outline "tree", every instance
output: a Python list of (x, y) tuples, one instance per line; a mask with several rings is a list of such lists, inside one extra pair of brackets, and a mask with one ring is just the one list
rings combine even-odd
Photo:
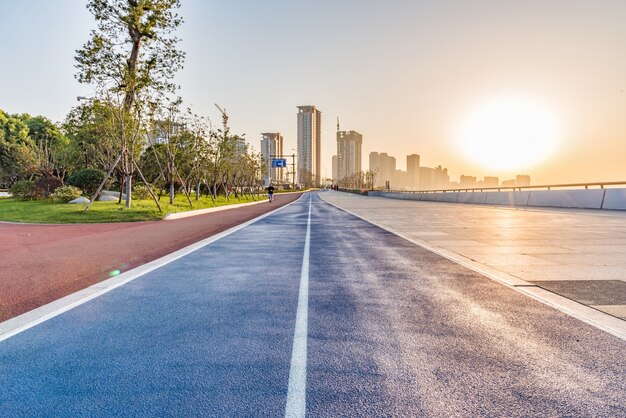
[(109, 104), (96, 100), (91, 100), (72, 109), (66, 118), (62, 126), (63, 133), (69, 138), (70, 142), (67, 152), (73, 162), (73, 169), (81, 169), (94, 168), (106, 171), (119, 152), (119, 143), (116, 138), (116, 128), (110, 122), (112, 110), (108, 108)]
[[(161, 145), (164, 152), (163, 158), (159, 158), (158, 154), (154, 154), (155, 160), (160, 171), (161, 176), (166, 182), (169, 187), (169, 192), (170, 204), (174, 204), (175, 192), (175, 183), (180, 182), (183, 187), (189, 202), (190, 206), (193, 206), (189, 196), (186, 183), (182, 178), (180, 174), (180, 167), (189, 159), (187, 154), (192, 142), (192, 134), (186, 130), (186, 120), (180, 116), (179, 106), (183, 100), (179, 98), (165, 106), (161, 106), (150, 116), (150, 130), (148, 134), (149, 142), (152, 146)], [(154, 140), (158, 140), (161, 144), (156, 144)]]
[(35, 146), (29, 135), (28, 127), (19, 116), (13, 115), (8, 115), (0, 109), (0, 186), (4, 187), (8, 187), (17, 181), (33, 175), (36, 171), (36, 157), (34, 151)]
[(132, 176), (137, 166), (136, 157), (132, 152), (141, 133), (140, 123), (144, 107), (151, 102), (155, 102), (164, 95), (175, 92), (176, 86), (172, 81), (177, 70), (182, 68), (184, 54), (176, 48), (178, 40), (172, 33), (183, 21), (174, 11), (180, 7), (180, 0), (89, 0), (88, 8), (97, 21), (97, 30), (92, 31), (90, 39), (76, 55), (79, 82), (94, 84), (105, 102), (114, 103), (114, 118), (121, 150), (109, 170), (109, 175), (121, 161), (126, 191), (126, 206), (131, 207)]
[(69, 140), (65, 137), (56, 125), (48, 119), (42, 116), (32, 117), (26, 114), (21, 116), (28, 128), (30, 137), (34, 143), (34, 153), (36, 157), (37, 170), (42, 177), (56, 177), (63, 180), (67, 172)]

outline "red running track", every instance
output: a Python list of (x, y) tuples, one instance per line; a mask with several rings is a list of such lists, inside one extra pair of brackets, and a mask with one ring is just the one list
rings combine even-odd
[(276, 194), (272, 204), (259, 204), (169, 221), (98, 224), (42, 225), (0, 223), (0, 322), (31, 310), (99, 282), (110, 277), (110, 272), (117, 270), (126, 271), (163, 256), (198, 241), (228, 229), (300, 198), (299, 194)]

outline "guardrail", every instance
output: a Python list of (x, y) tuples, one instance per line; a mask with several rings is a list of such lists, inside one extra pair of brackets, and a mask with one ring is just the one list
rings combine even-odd
[(590, 182), (586, 183), (552, 184), (548, 185), (480, 188), (463, 188), (417, 191), (369, 191), (367, 195), (398, 199), (441, 202), (516, 206), (527, 207), (551, 207), (597, 209), (626, 210), (626, 182)]
[(615, 182), (597, 182), (579, 183), (557, 184), (543, 185), (521, 186), (504, 186), (492, 187), (470, 188), (439, 189), (419, 190), (382, 190), (380, 191), (399, 193), (430, 193), (463, 192), (508, 191), (537, 190), (545, 189), (546, 190), (570, 188), (581, 188), (588, 189), (591, 187), (597, 187), (601, 189), (614, 186), (626, 186), (626, 181), (617, 181)]

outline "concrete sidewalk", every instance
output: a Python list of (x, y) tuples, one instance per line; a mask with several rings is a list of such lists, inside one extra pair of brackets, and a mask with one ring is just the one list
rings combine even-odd
[(526, 293), (535, 293), (543, 300), (548, 293), (556, 294), (622, 320), (626, 320), (626, 212), (564, 209), (522, 209), (463, 204), (409, 201), (361, 196), (345, 193), (328, 192), (320, 195), (327, 201), (356, 215), (498, 279), (511, 286), (527, 286)]

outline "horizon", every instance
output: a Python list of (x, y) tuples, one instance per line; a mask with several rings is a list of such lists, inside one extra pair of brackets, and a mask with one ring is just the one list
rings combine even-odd
[[(462, 175), (499, 177), (501, 181), (528, 173), (533, 184), (626, 181), (626, 165), (622, 162), (626, 149), (626, 35), (622, 25), (626, 18), (626, 4), (615, 0), (592, 5), (585, 1), (517, 2), (486, 1), (450, 5), (403, 1), (384, 6), (375, 2), (318, 2), (315, 9), (280, 1), (236, 5), (226, 1), (183, 3), (179, 12), (185, 21), (177, 35), (187, 56), (184, 67), (176, 77), (185, 106), (218, 122), (216, 103), (228, 111), (232, 133), (245, 133), (247, 142), (258, 152), (262, 132), (280, 132), (285, 138), (285, 153), (296, 147), (296, 106), (313, 105), (322, 112), (322, 177), (331, 176), (331, 156), (336, 154), (335, 119), (340, 120), (342, 130), (354, 130), (363, 135), (362, 167), (366, 168), (370, 152), (383, 152), (395, 157), (398, 169), (406, 170), (406, 155), (420, 154), (422, 166), (447, 168), (453, 181)], [(84, 2), (76, 0), (39, 1), (4, 4), (0, 22), (0, 36), (11, 44), (5, 49), (6, 64), (0, 70), (0, 109), (10, 113), (41, 115), (59, 123), (77, 103), (76, 97), (93, 95), (92, 87), (79, 84), (74, 77), (75, 51), (85, 43), (95, 23)], [(491, 163), (505, 163), (496, 169), (476, 160), (486, 149), (473, 156), (460, 146), (463, 129), (478, 120), (493, 133), (498, 121), (517, 113), (523, 103), (528, 111), (525, 126), (541, 125), (534, 121), (549, 120), (542, 131), (532, 131), (510, 143), (498, 142), (502, 153), (490, 157)], [(513, 162), (502, 162), (502, 155), (518, 154), (531, 149), (524, 166), (512, 168)], [(490, 113), (480, 112), (494, 102), (509, 102), (508, 114), (502, 106)], [(525, 138), (536, 135), (539, 144), (533, 149)], [(511, 119), (501, 129), (521, 122)]]

